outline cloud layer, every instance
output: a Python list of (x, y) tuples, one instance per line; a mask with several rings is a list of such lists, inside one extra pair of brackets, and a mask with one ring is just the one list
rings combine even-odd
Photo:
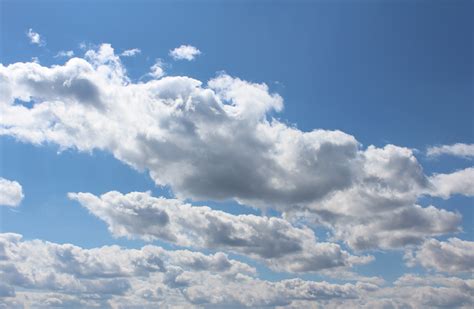
[(33, 307), (38, 308), (94, 308), (213, 308), (217, 307), (250, 308), (321, 308), (394, 308), (449, 307), (467, 308), (473, 302), (474, 280), (440, 276), (420, 276), (408, 274), (401, 277), (390, 286), (384, 286), (362, 281), (341, 284), (293, 279), (277, 281), (267, 281), (256, 278), (255, 269), (241, 262), (230, 259), (223, 253), (209, 255), (188, 251), (170, 251), (154, 246), (146, 246), (139, 249), (125, 249), (114, 245), (88, 249), (68, 244), (60, 244), (38, 240), (23, 240), (20, 234), (6, 233), (0, 235), (0, 273), (2, 280), (0, 287), (0, 306), (11, 308)]
[(17, 305), (33, 305), (37, 307), (98, 307), (130, 308), (130, 306), (148, 307), (159, 306), (167, 307), (202, 305), (235, 305), (252, 307), (286, 305), (295, 300), (313, 300), (339, 298), (353, 298), (366, 289), (366, 283), (346, 284), (342, 285), (293, 279), (274, 282), (255, 279), (255, 269), (243, 263), (230, 259), (223, 253), (209, 255), (188, 251), (167, 251), (157, 246), (146, 246), (140, 249), (124, 249), (117, 246), (108, 246), (90, 249), (85, 249), (68, 244), (59, 244), (37, 240), (25, 241), (19, 234), (0, 234), (0, 272), (2, 279), (0, 303), (11, 308)]

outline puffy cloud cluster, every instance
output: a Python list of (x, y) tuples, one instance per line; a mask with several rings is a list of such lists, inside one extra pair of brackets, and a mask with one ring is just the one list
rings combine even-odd
[(0, 206), (9, 206), (14, 207), (20, 204), (24, 197), (21, 185), (17, 181), (13, 181), (0, 177)]
[[(381, 148), (370, 146), (364, 150), (354, 137), (340, 131), (318, 130), (304, 132), (268, 116), (283, 109), (283, 99), (277, 94), (271, 93), (267, 85), (249, 82), (223, 74), (205, 83), (186, 76), (162, 77), (161, 63), (151, 70), (153, 79), (146, 82), (134, 83), (127, 77), (125, 69), (109, 44), (103, 44), (99, 49), (86, 51), (85, 59), (72, 58), (63, 65), (44, 67), (36, 63), (16, 63), (6, 66), (0, 65), (0, 135), (10, 135), (20, 140), (36, 144), (55, 143), (62, 149), (71, 148), (89, 152), (97, 149), (107, 151), (135, 169), (147, 171), (158, 186), (167, 185), (179, 199), (222, 200), (234, 199), (240, 203), (263, 209), (272, 208), (278, 210), (288, 219), (315, 223), (328, 227), (334, 236), (356, 249), (383, 248), (397, 248), (421, 242), (426, 238), (459, 231), (460, 214), (429, 206), (423, 207), (416, 204), (418, 196), (425, 194), (443, 195), (469, 192), (470, 177), (441, 176), (427, 177), (410, 149), (391, 145)], [(438, 191), (432, 193), (433, 183)]]
[(182, 45), (174, 49), (169, 52), (170, 56), (175, 60), (185, 60), (189, 61), (194, 60), (197, 56), (201, 54), (201, 51), (195, 47), (190, 45)]
[(431, 157), (436, 157), (442, 155), (448, 155), (461, 157), (466, 158), (474, 158), (474, 144), (457, 143), (452, 145), (446, 145), (429, 147), (427, 150), (427, 155)]
[(405, 257), (409, 266), (413, 266), (419, 264), (426, 268), (433, 269), (440, 272), (453, 273), (461, 272), (474, 273), (474, 242), (470, 241), (466, 241), (456, 238), (451, 238), (446, 241), (439, 241), (435, 239), (431, 239), (424, 242), (422, 246), (414, 251), (408, 251)]
[(346, 267), (371, 261), (371, 256), (360, 257), (351, 255), (337, 244), (322, 242), (318, 242), (312, 230), (306, 227), (294, 227), (288, 221), (279, 218), (250, 215), (233, 215), (220, 211), (213, 210), (204, 206), (192, 206), (175, 199), (155, 198), (148, 193), (135, 192), (124, 195), (118, 192), (109, 192), (98, 197), (88, 193), (70, 193), (69, 197), (76, 200), (93, 214), (106, 222), (112, 234), (116, 236), (137, 237), (149, 240), (158, 239), (188, 247), (224, 250), (246, 255), (263, 261), (272, 268), (279, 271), (298, 272), (306, 272), (317, 271), (330, 268)]
[(156, 246), (146, 246), (140, 249), (125, 249), (115, 246), (86, 249), (68, 244), (59, 244), (38, 240), (23, 240), (20, 234), (0, 234), (0, 274), (2, 281), (0, 288), (0, 304), (10, 308), (32, 305), (36, 307), (75, 307), (128, 308), (133, 307), (150, 308), (154, 307), (175, 308), (179, 305), (190, 307), (194, 305), (205, 306), (213, 305), (250, 307), (288, 305), (295, 300), (321, 301), (334, 298), (343, 299), (355, 298), (373, 285), (361, 282), (341, 285), (324, 282), (317, 282), (294, 279), (272, 282), (255, 278), (255, 269), (243, 263), (229, 259), (223, 252), (210, 255), (188, 251), (168, 251)]

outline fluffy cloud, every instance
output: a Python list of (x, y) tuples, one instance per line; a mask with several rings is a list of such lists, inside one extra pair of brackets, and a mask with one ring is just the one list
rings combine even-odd
[(201, 51), (195, 47), (190, 45), (182, 45), (174, 49), (169, 52), (170, 56), (175, 60), (186, 60), (190, 61), (196, 59), (194, 58), (201, 54)]
[[(459, 231), (460, 214), (432, 207), (422, 207), (416, 204), (418, 197), (428, 191), (434, 181), (424, 175), (422, 168), (410, 149), (391, 145), (381, 148), (370, 146), (364, 149), (353, 136), (340, 131), (316, 130), (305, 132), (269, 116), (273, 112), (282, 111), (283, 101), (279, 94), (271, 93), (267, 85), (248, 82), (228, 75), (220, 75), (205, 83), (186, 76), (159, 77), (163, 74), (160, 63), (152, 72), (153, 79), (142, 83), (134, 83), (127, 77), (125, 69), (109, 44), (103, 44), (99, 49), (86, 51), (85, 59), (74, 58), (59, 66), (45, 67), (35, 63), (16, 63), (6, 66), (0, 65), (0, 135), (11, 135), (19, 140), (36, 144), (55, 143), (62, 149), (73, 148), (88, 152), (98, 149), (112, 153), (116, 158), (139, 170), (147, 171), (157, 185), (170, 187), (179, 199), (222, 200), (234, 199), (240, 203), (263, 209), (272, 208), (278, 210), (288, 219), (315, 223), (328, 227), (335, 237), (358, 249), (377, 248), (395, 248), (422, 242), (424, 238)], [(18, 99), (32, 104), (20, 104)]]
[(4, 178), (0, 178), (0, 206), (10, 206), (14, 207), (20, 204), (24, 197), (22, 190), (22, 186), (18, 182), (9, 180)]
[(288, 218), (294, 220), (301, 216), (308, 221), (326, 226), (333, 231), (336, 239), (344, 240), (350, 247), (357, 249), (368, 249), (375, 248), (392, 249), (420, 243), (427, 237), (460, 231), (461, 214), (436, 208), (433, 206), (423, 207), (415, 203), (421, 192), (427, 188), (429, 181), (424, 175), (421, 167), (410, 149), (388, 145), (383, 148), (378, 148), (371, 146), (361, 155), (361, 165), (359, 176), (349, 188), (337, 191), (318, 201), (309, 205), (305, 213), (301, 214), (297, 208), (295, 214), (288, 212)]
[(198, 248), (228, 250), (262, 260), (273, 269), (281, 271), (298, 272), (318, 271), (323, 269), (349, 266), (353, 264), (368, 263), (372, 257), (361, 257), (353, 256), (341, 249), (339, 245), (331, 243), (318, 242), (312, 230), (304, 227), (298, 228), (279, 218), (271, 218), (252, 215), (233, 215), (202, 206), (198, 207), (183, 203), (178, 200), (152, 197), (147, 193), (134, 192), (124, 195), (118, 192), (109, 192), (99, 197), (86, 193), (69, 194), (70, 198), (75, 199), (92, 213), (106, 222), (112, 234), (116, 236), (137, 237), (147, 240), (160, 239), (183, 246)]
[(36, 32), (35, 33), (31, 27), (26, 34), (29, 39), (31, 44), (34, 44), (40, 46), (44, 46), (45, 44), (44, 40), (41, 37), (39, 33)]
[(428, 194), (432, 196), (437, 196), (446, 199), (455, 194), (459, 194), (467, 196), (474, 196), (474, 167), (473, 167), (460, 170), (450, 174), (436, 174), (430, 177), (430, 181), (432, 185), (432, 189), (428, 190)]
[(341, 284), (293, 279), (271, 282), (255, 278), (255, 270), (247, 265), (231, 259), (221, 253), (210, 255), (187, 251), (167, 251), (159, 247), (147, 246), (140, 249), (124, 249), (117, 246), (109, 246), (87, 249), (68, 244), (59, 244), (38, 240), (23, 240), (20, 234), (0, 234), (0, 272), (2, 279), (0, 304), (10, 308), (32, 305), (36, 307), (77, 307), (126, 308), (137, 307), (144, 308), (161, 307), (165, 308), (181, 306), (186, 307), (228, 306), (249, 307), (288, 305), (297, 300), (312, 301), (327, 301), (331, 299), (353, 299), (377, 286), (362, 282)]
[(415, 251), (408, 251), (405, 257), (409, 266), (413, 266), (419, 264), (426, 268), (433, 269), (440, 272), (454, 273), (459, 272), (468, 272), (472, 273), (474, 270), (474, 242), (470, 241), (466, 241), (456, 238), (451, 238), (446, 241), (439, 241), (435, 239), (431, 239), (424, 242), (422, 246)]
[(446, 145), (430, 147), (427, 150), (427, 156), (434, 157), (442, 155), (448, 155), (461, 157), (468, 158), (474, 158), (474, 144), (457, 143), (452, 145)]
[(463, 279), (451, 277), (433, 276), (428, 276), (424, 277), (419, 275), (409, 274), (405, 274), (393, 283), (396, 287), (385, 289), (384, 294), (389, 295), (395, 299), (404, 299), (405, 304), (415, 308), (424, 308), (428, 307), (439, 308), (469, 308), (474, 301), (474, 279)]
[(136, 55), (141, 53), (141, 50), (137, 48), (132, 48), (134, 49), (129, 49), (122, 52), (121, 55), (121, 56), (126, 57), (132, 57)]

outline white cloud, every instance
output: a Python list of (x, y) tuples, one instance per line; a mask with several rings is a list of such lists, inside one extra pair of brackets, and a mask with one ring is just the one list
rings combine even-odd
[(457, 213), (435, 208), (434, 206), (422, 207), (416, 204), (417, 198), (427, 186), (428, 182), (411, 150), (387, 144), (384, 148), (369, 147), (362, 155), (359, 176), (349, 188), (337, 191), (318, 201), (311, 203), (308, 207), (312, 212), (301, 214), (297, 208), (294, 213), (288, 212), (288, 218), (298, 219), (301, 215), (310, 222), (324, 225), (332, 230), (336, 239), (343, 240), (351, 247), (357, 249), (370, 249), (375, 248), (392, 249), (420, 243), (427, 237), (460, 231), (461, 215)]
[(451, 196), (456, 194), (460, 194), (466, 196), (474, 196), (474, 167), (470, 167), (465, 169), (454, 172), (450, 174), (436, 174), (430, 177), (431, 187), (426, 193), (432, 196), (435, 196), (447, 199)]
[(150, 67), (150, 74), (152, 77), (157, 79), (163, 77), (165, 74), (165, 72), (163, 68), (164, 66), (164, 64), (161, 59), (157, 59), (154, 65)]
[(190, 61), (195, 59), (197, 56), (201, 54), (201, 51), (195, 47), (190, 45), (182, 45), (174, 49), (169, 52), (170, 56), (175, 60), (186, 60)]
[(433, 239), (427, 240), (421, 247), (414, 251), (408, 251), (405, 258), (409, 266), (413, 266), (419, 264), (426, 268), (437, 270), (435, 271), (450, 273), (463, 272), (474, 273), (474, 242), (470, 241), (466, 241), (456, 238), (450, 238), (446, 241), (440, 241)]
[[(364, 149), (354, 137), (341, 131), (319, 130), (305, 132), (269, 116), (283, 109), (283, 99), (264, 84), (253, 83), (223, 74), (205, 83), (187, 76), (172, 76), (160, 78), (163, 73), (161, 61), (154, 71), (156, 79), (135, 84), (127, 77), (125, 69), (110, 44), (102, 44), (99, 50), (87, 50), (85, 59), (73, 58), (63, 65), (46, 67), (33, 63), (16, 63), (6, 66), (0, 65), (0, 135), (10, 135), (19, 140), (36, 144), (49, 143), (57, 144), (61, 149), (71, 148), (87, 152), (97, 149), (108, 152), (137, 170), (148, 171), (157, 186), (169, 186), (179, 199), (209, 200), (224, 200), (233, 199), (243, 204), (264, 209), (272, 208), (278, 210), (288, 219), (320, 224), (330, 229), (334, 237), (357, 249), (380, 248), (397, 248), (422, 242), (426, 238), (458, 231), (461, 217), (458, 213), (417, 205), (417, 199), (431, 188), (433, 179), (427, 177), (410, 149), (391, 145), (380, 148), (372, 146)], [(36, 102), (31, 108), (15, 103), (16, 99)]]
[(40, 34), (36, 32), (34, 32), (32, 28), (30, 28), (27, 33), (28, 38), (30, 39), (30, 43), (33, 44), (40, 46), (42, 46), (46, 45), (45, 41), (41, 38)]
[(132, 57), (136, 55), (141, 53), (141, 50), (137, 48), (132, 48), (134, 49), (129, 49), (122, 52), (121, 55), (121, 56), (128, 57)]
[(442, 155), (448, 155), (461, 157), (468, 158), (474, 158), (474, 144), (457, 143), (452, 145), (446, 145), (430, 147), (427, 150), (427, 156), (434, 157)]
[(330, 243), (318, 242), (312, 230), (304, 227), (298, 228), (293, 226), (283, 219), (263, 217), (252, 215), (233, 215), (218, 211), (203, 206), (195, 207), (173, 199), (157, 198), (151, 197), (149, 193), (134, 192), (124, 195), (118, 192), (109, 192), (99, 197), (95, 196), (89, 193), (70, 193), (69, 197), (76, 200), (93, 214), (105, 221), (114, 236), (141, 238), (147, 240), (159, 239), (187, 247), (224, 250), (242, 254), (259, 259), (277, 271), (300, 272), (308, 272), (340, 267), (348, 267), (354, 264), (363, 264), (371, 261), (372, 257), (359, 257), (350, 255), (347, 251), (342, 250), (339, 245)]
[(13, 181), (0, 177), (0, 206), (8, 206), (15, 207), (20, 204), (24, 197), (22, 190), (22, 186), (16, 181)]
[(63, 57), (70, 58), (74, 56), (74, 51), (70, 50), (66, 51), (62, 50), (60, 51), (59, 51), (55, 57)]
[(168, 251), (156, 246), (146, 246), (140, 249), (124, 249), (117, 246), (108, 246), (86, 249), (69, 244), (59, 244), (38, 240), (23, 240), (20, 234), (0, 234), (0, 274), (2, 278), (1, 291), (5, 297), (0, 298), (0, 303), (9, 307), (22, 306), (47, 307), (103, 307), (124, 308), (189, 307), (227, 306), (250, 307), (287, 305), (300, 300), (317, 302), (335, 299), (353, 299), (375, 288), (375, 285), (361, 282), (341, 284), (335, 284), (294, 279), (271, 282), (255, 278), (255, 269), (245, 264), (228, 258), (225, 254), (219, 253), (211, 255), (187, 251)]
[(451, 277), (435, 276), (421, 276), (417, 274), (405, 274), (394, 282), (395, 287), (385, 289), (384, 294), (396, 299), (404, 300), (404, 303), (416, 308), (469, 308), (474, 301), (474, 279), (464, 279)]

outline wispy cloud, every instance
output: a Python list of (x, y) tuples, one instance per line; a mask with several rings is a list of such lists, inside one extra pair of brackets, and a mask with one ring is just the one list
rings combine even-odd
[(26, 34), (29, 39), (30, 39), (30, 43), (33, 44), (40, 46), (42, 46), (46, 45), (46, 42), (42, 39), (40, 34), (32, 30), (34, 29), (30, 28)]
[(64, 51), (62, 50), (58, 52), (55, 57), (57, 58), (58, 57), (65, 57), (70, 58), (74, 56), (74, 51), (70, 50), (68, 51)]
[(127, 57), (131, 57), (141, 53), (141, 50), (137, 48), (132, 48), (134, 49), (129, 49), (122, 52), (121, 55), (122, 56)]
[(470, 159), (474, 158), (474, 144), (455, 143), (457, 144), (428, 147), (427, 151), (427, 155), (430, 157), (435, 157), (443, 155), (448, 155), (466, 158), (470, 158)]

